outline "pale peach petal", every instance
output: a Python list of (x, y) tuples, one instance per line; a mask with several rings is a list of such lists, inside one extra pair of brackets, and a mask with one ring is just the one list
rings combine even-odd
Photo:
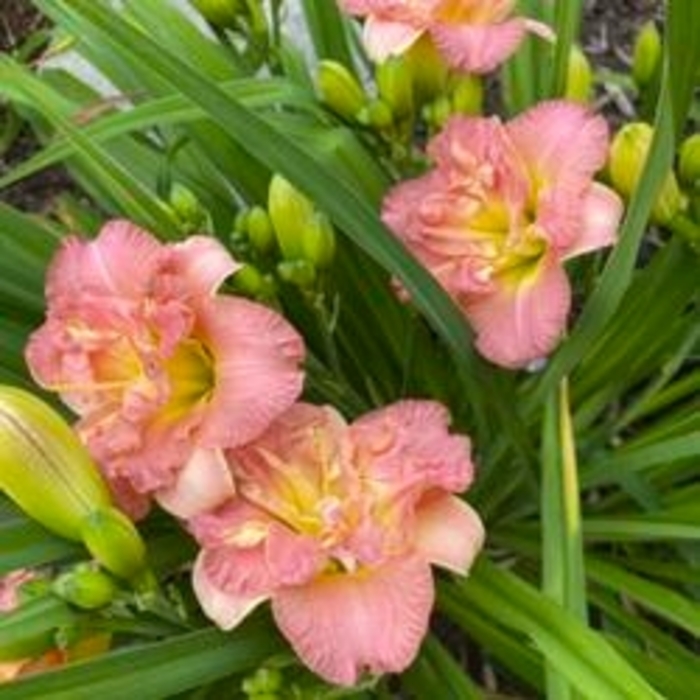
[(302, 391), (304, 376), (300, 366), (304, 356), (304, 345), (301, 336), (281, 315), (260, 304), (233, 297), (218, 297), (202, 305), (199, 316), (200, 331), (215, 359), (216, 386), (201, 428), (200, 439), (203, 446), (233, 447), (247, 442), (261, 434), (277, 416), (294, 403)]
[(410, 48), (420, 37), (425, 32), (425, 27), (417, 26), (403, 22), (380, 19), (371, 15), (365, 22), (363, 30), (363, 42), (370, 58), (377, 63), (383, 62), (391, 56), (400, 55)]
[(551, 256), (532, 266), (533, 270), (525, 274), (519, 271), (508, 278), (502, 278), (497, 289), (491, 294), (470, 301), (465, 310), (477, 333), (476, 346), (486, 358), (500, 365), (511, 368), (521, 368), (548, 355), (564, 333), (571, 300), (571, 292), (565, 272)]
[(482, 548), (485, 536), (483, 525), (478, 515), (468, 504), (458, 497), (447, 494), (430, 494), (419, 502), (416, 511), (416, 551), (432, 563), (460, 574), (466, 574)]
[(578, 236), (567, 248), (561, 251), (562, 259), (566, 260), (588, 252), (612, 245), (616, 242), (618, 229), (624, 210), (623, 202), (617, 193), (605, 186), (594, 182), (583, 197), (582, 208), (582, 219)]
[(434, 594), (430, 565), (417, 558), (389, 561), (380, 568), (348, 574), (327, 575), (305, 586), (285, 588), (276, 592), (272, 599), (273, 614), (280, 629), (304, 663), (316, 673), (331, 682), (348, 686), (355, 684), (365, 669), (372, 673), (401, 672), (412, 662), (427, 631)]
[(0, 684), (6, 683), (12, 680), (21, 674), (22, 669), (29, 663), (30, 659), (25, 658), (25, 659), (10, 661), (6, 661), (0, 662)]
[(178, 473), (172, 487), (156, 492), (156, 500), (167, 511), (183, 519), (189, 519), (202, 512), (216, 508), (235, 494), (235, 485), (227, 462), (220, 449), (196, 449)]
[(205, 614), (220, 628), (224, 630), (230, 630), (234, 628), (259, 605), (267, 600), (269, 596), (264, 594), (254, 595), (241, 595), (222, 590), (209, 576), (204, 561), (204, 556), (201, 552), (195, 562), (192, 577), (193, 590)]
[(605, 163), (608, 151), (609, 135), (607, 124), (603, 118), (594, 114), (582, 105), (561, 100), (556, 100), (542, 103), (522, 114), (507, 124), (506, 128), (518, 152), (527, 166), (539, 190), (552, 187), (573, 189), (578, 192), (587, 187), (592, 177)]
[(176, 272), (185, 277), (189, 293), (207, 295), (213, 294), (225, 279), (243, 266), (236, 262), (222, 244), (213, 237), (199, 236), (192, 236), (185, 241), (174, 246), (173, 251)]
[(524, 38), (526, 26), (522, 19), (515, 19), (495, 24), (475, 24), (437, 23), (429, 29), (435, 43), (449, 65), (463, 71), (473, 73), (485, 73), (491, 71), (513, 54)]

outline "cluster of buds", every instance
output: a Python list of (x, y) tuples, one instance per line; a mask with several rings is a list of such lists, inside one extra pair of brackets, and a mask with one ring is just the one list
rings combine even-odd
[(171, 188), (168, 205), (171, 213), (180, 231), (184, 236), (192, 234), (212, 231), (212, 223), (210, 214), (191, 190), (179, 183), (174, 183)]
[(247, 261), (243, 268), (237, 272), (234, 281), (239, 291), (257, 298), (272, 298), (275, 293), (275, 276), (268, 270), (274, 266), (275, 275), (285, 282), (307, 291), (315, 289), (321, 272), (329, 268), (334, 258), (336, 243), (336, 236), (330, 220), (304, 195), (282, 176), (275, 174), (269, 184), (267, 207), (255, 206), (241, 213), (237, 219), (232, 244), (235, 253)]
[(75, 433), (62, 417), (36, 396), (14, 387), (2, 386), (0, 390), (0, 487), (24, 512), (51, 531), (67, 539), (82, 542), (98, 563), (108, 571), (138, 588), (148, 588), (152, 583), (146, 560), (146, 548), (131, 520), (113, 506), (110, 494), (88, 452)]

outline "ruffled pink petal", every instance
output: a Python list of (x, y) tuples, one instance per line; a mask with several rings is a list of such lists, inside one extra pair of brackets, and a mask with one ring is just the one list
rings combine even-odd
[(525, 36), (526, 26), (522, 19), (515, 19), (496, 24), (476, 24), (438, 23), (429, 29), (435, 43), (449, 65), (463, 71), (473, 73), (486, 73), (497, 67), (515, 52)]
[(200, 331), (215, 359), (216, 386), (200, 433), (201, 445), (215, 447), (233, 447), (249, 441), (261, 434), (277, 416), (294, 403), (302, 390), (304, 376), (300, 366), (304, 356), (303, 340), (293, 327), (279, 314), (260, 304), (234, 297), (218, 297), (203, 304), (199, 315)]
[(363, 671), (368, 670), (373, 673), (400, 672), (412, 662), (427, 631), (434, 595), (430, 565), (418, 558), (390, 561), (380, 568), (348, 574), (327, 575), (305, 586), (285, 588), (275, 593), (272, 599), (272, 609), (277, 624), (303, 662), (314, 672), (333, 683), (349, 686), (355, 684)]
[(392, 56), (400, 55), (410, 48), (420, 37), (425, 32), (425, 27), (417, 26), (403, 22), (380, 19), (371, 15), (365, 22), (363, 30), (363, 42), (368, 54), (373, 61), (380, 63)]
[(197, 449), (178, 473), (172, 487), (156, 492), (156, 500), (165, 510), (183, 519), (189, 519), (202, 512), (216, 508), (235, 494), (235, 485), (227, 462), (221, 450), (211, 449)]
[(187, 289), (192, 294), (212, 295), (225, 279), (243, 266), (236, 262), (222, 244), (213, 237), (199, 236), (192, 236), (185, 241), (177, 244), (173, 248), (176, 271), (187, 280)]
[(116, 220), (105, 224), (96, 238), (90, 242), (73, 237), (67, 238), (52, 262), (47, 273), (46, 293), (49, 304), (63, 300), (70, 302), (85, 295), (110, 296), (138, 299), (148, 292), (150, 280), (162, 258), (165, 248), (152, 235), (128, 221)]
[(194, 565), (192, 582), (194, 592), (205, 614), (220, 628), (224, 630), (230, 630), (234, 628), (259, 605), (270, 597), (264, 594), (252, 595), (242, 595), (222, 590), (209, 576), (204, 560), (204, 554), (200, 553)]
[(578, 193), (588, 186), (592, 177), (605, 163), (608, 151), (609, 134), (607, 124), (602, 117), (595, 115), (582, 105), (561, 100), (541, 103), (509, 122), (506, 127), (513, 142), (529, 170), (538, 190), (554, 187), (570, 189)]
[(617, 193), (605, 186), (594, 182), (583, 197), (582, 207), (582, 219), (578, 236), (561, 254), (564, 260), (614, 244), (617, 239), (617, 233), (624, 210), (623, 202)]
[(511, 368), (520, 368), (545, 357), (553, 350), (565, 330), (571, 297), (570, 287), (565, 272), (551, 255), (536, 264), (536, 268), (526, 274), (520, 273), (498, 278), (498, 287), (493, 293), (470, 301), (465, 310), (468, 318), (477, 332), (476, 346), (483, 355), (494, 363)]
[(419, 503), (416, 510), (416, 551), (432, 563), (460, 574), (466, 574), (483, 546), (485, 536), (483, 524), (475, 511), (460, 498), (445, 494), (430, 494)]

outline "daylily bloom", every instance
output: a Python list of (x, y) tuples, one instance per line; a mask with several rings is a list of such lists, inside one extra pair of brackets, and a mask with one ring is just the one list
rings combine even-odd
[(593, 181), (593, 174), (605, 164), (609, 140), (605, 120), (572, 103), (556, 101), (542, 103), (504, 125), (498, 118), (453, 118), (427, 148), (436, 167), (423, 176), (400, 184), (390, 192), (383, 203), (383, 221), (429, 269), (464, 312), (477, 333), (476, 344), (480, 352), (495, 363), (512, 368), (523, 367), (548, 355), (563, 334), (571, 303), (571, 289), (562, 263), (576, 256), (614, 243), (622, 211), (621, 199), (610, 189)]
[(50, 266), (47, 279), (48, 320), (31, 337), (25, 354), (29, 367), (38, 384), (55, 391), (80, 417), (77, 429), (107, 477), (121, 505), (135, 516), (144, 513), (151, 495), (172, 487), (181, 469), (202, 450), (236, 446), (259, 435), (275, 417), (295, 401), (302, 389), (303, 375), (299, 365), (304, 353), (302, 337), (278, 313), (249, 300), (214, 294), (222, 281), (240, 267), (216, 239), (194, 235), (182, 243), (164, 244), (126, 220), (106, 223), (96, 240), (68, 237)]
[(370, 56), (375, 62), (382, 62), (390, 56), (403, 54), (423, 36), (428, 36), (451, 67), (471, 73), (484, 73), (493, 69), (515, 52), (529, 30), (547, 39), (553, 39), (553, 34), (547, 26), (537, 21), (513, 16), (514, 0), (340, 0), (341, 6), (349, 13), (367, 18), (364, 25), (363, 41)]
[(232, 629), (257, 605), (270, 598), (276, 623), (307, 667), (333, 683), (352, 685), (364, 670), (376, 673), (401, 671), (411, 663), (427, 630), (434, 594), (430, 563), (465, 575), (482, 545), (484, 533), (480, 518), (464, 501), (452, 494), (468, 488), (473, 474), (468, 438), (448, 433), (448, 412), (439, 404), (428, 401), (403, 401), (373, 412), (348, 425), (333, 408), (296, 404), (254, 442), (230, 451), (228, 457), (236, 480), (237, 494), (217, 510), (194, 517), (189, 526), (202, 547), (193, 572), (194, 589), (206, 614), (223, 629)]

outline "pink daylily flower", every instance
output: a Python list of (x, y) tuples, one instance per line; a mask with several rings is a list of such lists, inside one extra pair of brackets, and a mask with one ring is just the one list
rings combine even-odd
[(353, 685), (365, 669), (373, 673), (398, 672), (410, 665), (427, 630), (434, 594), (431, 563), (465, 575), (483, 544), (484, 533), (480, 518), (464, 501), (452, 494), (467, 489), (473, 477), (469, 439), (448, 433), (448, 412), (439, 404), (428, 401), (403, 401), (373, 412), (348, 425), (333, 408), (296, 403), (258, 439), (227, 453), (236, 482), (236, 495), (217, 510), (193, 518), (189, 526), (202, 547), (193, 571), (194, 590), (206, 614), (223, 629), (232, 629), (258, 604), (270, 599), (275, 620), (305, 665), (334, 684)]
[(363, 40), (370, 57), (377, 62), (384, 62), (389, 56), (402, 54), (423, 36), (429, 37), (452, 68), (472, 73), (484, 73), (492, 70), (514, 53), (529, 31), (551, 41), (555, 36), (545, 24), (513, 15), (515, 0), (340, 0), (340, 4), (348, 13), (367, 18), (364, 25)]
[(610, 189), (593, 181), (593, 175), (606, 161), (609, 140), (606, 122), (578, 105), (561, 101), (544, 102), (504, 125), (498, 118), (453, 118), (427, 148), (436, 167), (422, 177), (399, 184), (385, 197), (382, 220), (405, 244), (424, 263), (461, 308), (477, 333), (476, 344), (480, 352), (494, 363), (511, 368), (524, 367), (549, 355), (563, 334), (571, 304), (571, 289), (562, 264), (575, 256), (613, 244), (622, 214), (622, 200)]
[(105, 225), (96, 239), (88, 241), (73, 237), (66, 239), (50, 266), (47, 278), (47, 321), (31, 337), (26, 350), (27, 363), (37, 383), (60, 394), (65, 403), (81, 417), (76, 427), (109, 481), (121, 505), (135, 517), (144, 514), (152, 495), (171, 489), (190, 458), (205, 466), (213, 460), (202, 458), (201, 451), (236, 446), (255, 437), (296, 400), (302, 389), (303, 340), (281, 315), (255, 302), (214, 293), (226, 277), (240, 267), (216, 239), (197, 235), (181, 243), (164, 244), (128, 221), (112, 221)]

